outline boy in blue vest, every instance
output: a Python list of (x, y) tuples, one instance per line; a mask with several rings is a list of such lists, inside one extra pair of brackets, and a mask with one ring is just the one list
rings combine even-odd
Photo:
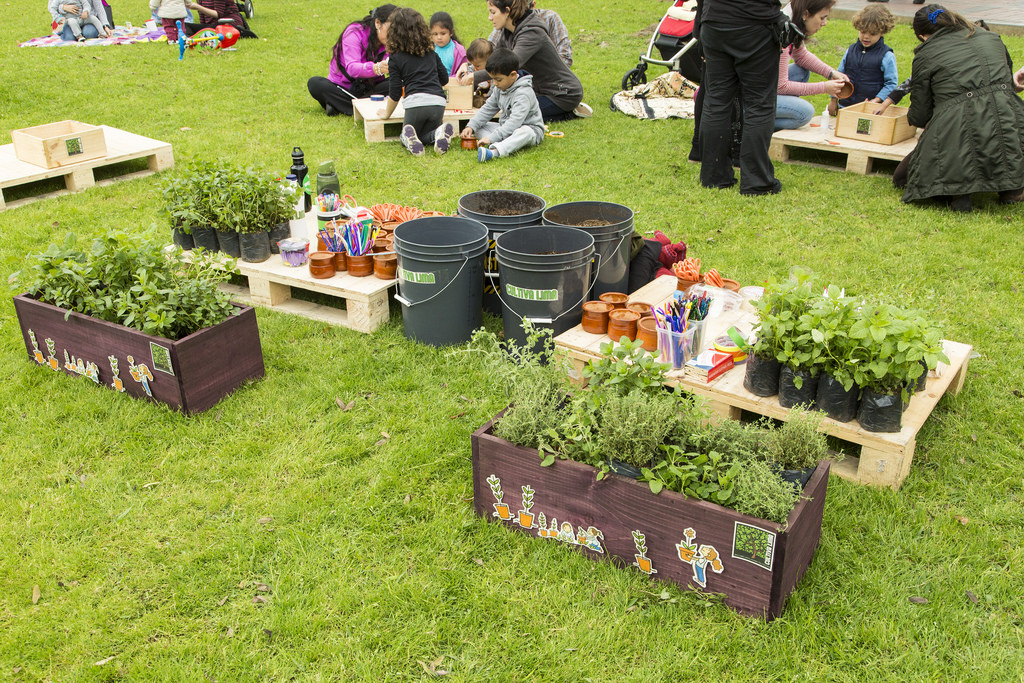
[(848, 75), (854, 86), (854, 93), (849, 97), (838, 101), (839, 106), (844, 107), (866, 101), (881, 103), (899, 83), (896, 60), (892, 48), (885, 44), (883, 35), (892, 30), (896, 21), (888, 8), (880, 4), (869, 4), (856, 13), (852, 19), (853, 27), (859, 32), (858, 40), (849, 47), (838, 67), (838, 71)]

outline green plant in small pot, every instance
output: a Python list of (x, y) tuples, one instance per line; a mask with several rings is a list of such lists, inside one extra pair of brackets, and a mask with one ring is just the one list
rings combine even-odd
[(210, 163), (200, 162), (188, 168), (183, 168), (163, 178), (159, 185), (164, 201), (164, 208), (169, 217), (176, 244), (184, 248), (187, 243), (181, 235), (187, 234), (192, 236), (192, 245), (214, 253), (219, 249), (215, 230), (216, 216), (211, 196), (213, 191), (214, 177), (217, 169)]
[(821, 351), (818, 361), (821, 369), (818, 374), (815, 407), (838, 422), (849, 422), (855, 418), (859, 402), (860, 390), (854, 379), (850, 360), (858, 343), (849, 336), (849, 331), (858, 316), (855, 299), (846, 296), (837, 286), (831, 285), (814, 305), (809, 315), (814, 317), (812, 334)]
[(895, 432), (901, 429), (902, 412), (910, 397), (909, 387), (914, 386), (918, 378), (940, 360), (949, 363), (941, 348), (938, 329), (921, 322), (924, 318), (916, 313), (908, 313), (889, 304), (862, 308), (860, 317), (851, 328), (849, 335), (859, 343), (852, 360), (854, 380), (863, 390), (858, 416), (861, 426), (870, 431)]
[(291, 219), (294, 215), (296, 202), (298, 198), (299, 188), (273, 176), (268, 176), (268, 184), (264, 197), (264, 209), (269, 230), (269, 234), (271, 253), (280, 254), (279, 242), (291, 237)]
[(789, 413), (786, 420), (780, 427), (769, 430), (766, 439), (764, 453), (768, 460), (776, 464), (783, 479), (802, 490), (819, 462), (826, 459), (829, 454), (825, 436), (820, 431), (823, 413), (807, 411), (800, 407), (795, 407)]
[[(813, 338), (813, 317), (807, 316), (818, 296), (811, 271), (798, 267), (793, 269), (788, 279), (782, 282), (769, 281), (762, 298), (754, 303), (759, 319), (756, 340), (752, 346), (744, 379), (744, 387), (759, 396), (779, 395), (780, 404), (787, 407), (801, 403), (813, 404), (815, 385), (809, 381), (817, 371), (817, 362), (821, 354), (820, 346)], [(775, 369), (772, 360), (779, 363), (777, 387), (773, 390), (768, 386)]]

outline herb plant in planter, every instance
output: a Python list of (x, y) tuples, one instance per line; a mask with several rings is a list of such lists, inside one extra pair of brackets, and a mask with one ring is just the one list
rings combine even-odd
[[(193, 164), (192, 168), (176, 170), (162, 179), (159, 187), (164, 201), (164, 209), (169, 216), (174, 243), (183, 248), (200, 247), (212, 252), (218, 251), (219, 247), (216, 230), (216, 216), (212, 199), (217, 169), (211, 162)], [(191, 243), (186, 239), (186, 235), (191, 236)]]
[(205, 410), (246, 381), (265, 374), (254, 309), (233, 304), (216, 285), (230, 275), (199, 252), (186, 261), (180, 250), (166, 251), (159, 244), (119, 235), (96, 240), (89, 251), (80, 250), (71, 234), (62, 246), (52, 245), (45, 253), (31, 258), (25, 269), (11, 277), (25, 293), (13, 297), (29, 357), (41, 365), (78, 375), (137, 397), (147, 397), (191, 414)]

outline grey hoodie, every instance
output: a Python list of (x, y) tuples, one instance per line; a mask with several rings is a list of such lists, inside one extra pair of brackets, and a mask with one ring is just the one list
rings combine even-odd
[(491, 141), (495, 143), (507, 138), (518, 129), (525, 126), (533, 130), (537, 143), (542, 142), (545, 132), (543, 119), (537, 98), (533, 90), (533, 77), (519, 70), (517, 80), (505, 91), (492, 84), (492, 91), (487, 100), (467, 125), (475, 132), (484, 124), (488, 122), (500, 111), (498, 130), (490, 135)]

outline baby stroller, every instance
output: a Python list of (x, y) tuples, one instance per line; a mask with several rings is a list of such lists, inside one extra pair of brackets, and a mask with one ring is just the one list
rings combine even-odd
[[(701, 72), (701, 62), (697, 47), (697, 39), (692, 36), (695, 16), (696, 0), (675, 0), (662, 19), (650, 41), (645, 54), (640, 55), (638, 65), (626, 72), (621, 82), (622, 90), (627, 90), (647, 82), (646, 71), (649, 64), (659, 65), (678, 72), (692, 82), (699, 83)], [(652, 56), (656, 47), (662, 59)]]
[(248, 19), (254, 18), (254, 8), (252, 0), (236, 0), (235, 4), (242, 15)]

